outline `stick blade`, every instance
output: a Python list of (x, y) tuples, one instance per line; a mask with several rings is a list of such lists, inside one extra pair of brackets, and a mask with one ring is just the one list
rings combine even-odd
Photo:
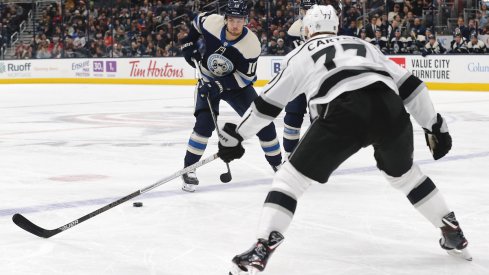
[(18, 213), (17, 213), (13, 215), (12, 220), (16, 225), (30, 233), (43, 238), (48, 238), (56, 234), (56, 230), (47, 230), (40, 227), (36, 225), (22, 215)]

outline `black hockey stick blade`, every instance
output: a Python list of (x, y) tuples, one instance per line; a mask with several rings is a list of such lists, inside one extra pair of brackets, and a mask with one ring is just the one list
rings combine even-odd
[(47, 230), (40, 227), (33, 223), (22, 215), (18, 213), (16, 213), (12, 218), (13, 222), (18, 226), (30, 233), (43, 238), (48, 238), (58, 233), (61, 232), (61, 230), (58, 232), (58, 230)]
[(209, 157), (180, 170), (169, 176), (159, 181), (119, 199), (102, 207), (83, 216), (69, 223), (55, 229), (50, 230), (42, 228), (32, 222), (20, 214), (16, 213), (12, 218), (13, 222), (20, 227), (30, 233), (43, 238), (48, 238), (73, 227), (106, 211), (135, 197), (151, 190), (180, 176), (208, 163), (218, 158), (218, 154), (216, 153)]

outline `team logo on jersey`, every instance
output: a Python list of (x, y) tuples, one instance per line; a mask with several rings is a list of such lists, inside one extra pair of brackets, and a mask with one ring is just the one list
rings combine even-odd
[(224, 56), (220, 54), (211, 54), (208, 59), (207, 62), (207, 66), (210, 71), (217, 76), (224, 76), (229, 74), (234, 70), (234, 66), (232, 62), (227, 58)]

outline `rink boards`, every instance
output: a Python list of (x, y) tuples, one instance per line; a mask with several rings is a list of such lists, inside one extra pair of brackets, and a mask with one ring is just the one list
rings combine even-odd
[[(170, 85), (192, 85), (196, 83), (196, 74), (195, 69), (191, 67), (180, 57), (172, 57), (168, 58), (143, 58), (91, 59), (61, 59), (29, 60), (12, 60), (0, 61), (0, 84), (53, 83), (119, 84), (147, 84)], [(425, 57), (417, 55), (397, 55), (388, 57), (401, 66), (406, 68), (421, 79), (426, 82), (430, 89), (443, 90), (489, 91), (489, 55), (434, 55)], [(258, 78), (256, 85), (263, 86), (280, 71), (284, 56), (262, 56), (259, 60), (256, 70)]]

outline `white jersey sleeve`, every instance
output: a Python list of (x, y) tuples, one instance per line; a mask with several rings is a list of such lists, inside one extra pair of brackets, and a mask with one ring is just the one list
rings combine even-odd
[(408, 111), (414, 118), (421, 127), (431, 130), (432, 125), (436, 122), (436, 118), (437, 114), (435, 110), (427, 88), (425, 83), (417, 77), (411, 74), (407, 69), (403, 68), (382, 54), (378, 54), (378, 62), (384, 66), (391, 76), (396, 84), (397, 88), (396, 91), (403, 101)]

